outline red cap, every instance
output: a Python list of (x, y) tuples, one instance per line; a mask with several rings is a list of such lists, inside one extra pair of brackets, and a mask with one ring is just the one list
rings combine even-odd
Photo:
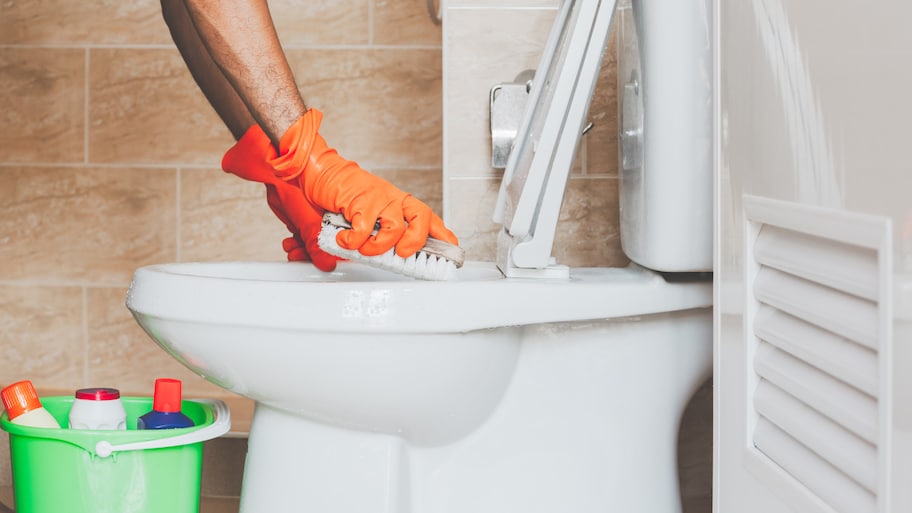
[(112, 388), (83, 388), (85, 389), (80, 389), (75, 392), (75, 399), (98, 401), (116, 400), (120, 398), (120, 393), (118, 389)]
[(32, 383), (28, 380), (24, 380), (8, 386), (0, 392), (3, 404), (11, 420), (29, 411), (35, 410), (42, 407), (36, 391)]
[(166, 413), (172, 413), (181, 411), (181, 381), (176, 379), (166, 378), (160, 378), (155, 380), (153, 403), (153, 410)]

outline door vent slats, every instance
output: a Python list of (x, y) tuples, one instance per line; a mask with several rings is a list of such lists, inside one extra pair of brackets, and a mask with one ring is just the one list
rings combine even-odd
[(825, 373), (813, 366), (765, 343), (760, 343), (754, 361), (754, 370), (761, 379), (760, 383), (769, 382), (784, 390), (832, 420), (843, 428), (873, 443), (877, 441), (877, 403), (876, 399)]
[(748, 235), (746, 277), (747, 304), (748, 380), (751, 404), (748, 410), (748, 442), (756, 456), (781, 469), (790, 478), (775, 485), (799, 486), (826, 506), (823, 510), (841, 513), (877, 513), (879, 506), (880, 478), (883, 471), (882, 404), (883, 355), (889, 343), (889, 313), (884, 304), (889, 291), (889, 220), (761, 198), (745, 197), (745, 209)]
[(878, 364), (876, 351), (813, 325), (798, 318), (766, 305), (760, 305), (754, 327), (754, 333), (756, 337), (831, 375), (840, 377), (848, 384), (872, 396), (877, 395), (878, 379)]
[(766, 225), (754, 243), (754, 256), (757, 262), (766, 267), (779, 270), (835, 289), (873, 301), (877, 300), (877, 256), (874, 250), (811, 235), (798, 233), (794, 231), (771, 225)]
[(754, 442), (756, 447), (819, 497), (836, 511), (843, 513), (866, 513), (875, 511), (876, 501), (874, 495), (826, 462), (805, 446), (761, 416), (754, 430)]
[(787, 392), (764, 380), (758, 387), (754, 396), (754, 403), (758, 413), (783, 430), (789, 433), (798, 441), (828, 462), (834, 467), (854, 480), (873, 493), (876, 489), (876, 447), (870, 442), (850, 432)]
[(754, 280), (754, 292), (756, 300), (846, 338), (876, 350), (877, 336), (877, 308), (873, 302), (770, 268), (762, 267)]

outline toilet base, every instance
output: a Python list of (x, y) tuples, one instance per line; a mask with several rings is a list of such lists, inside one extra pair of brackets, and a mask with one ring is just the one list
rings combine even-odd
[(475, 431), (456, 442), (426, 447), (394, 435), (365, 432), (326, 425), (258, 403), (251, 428), (240, 513), (291, 511), (331, 513), (550, 513), (561, 511), (576, 513), (602, 513), (606, 511), (679, 513), (681, 509), (676, 463), (678, 424), (687, 401), (711, 373), (711, 328), (710, 309), (632, 319), (525, 326), (519, 360), (508, 389), (494, 413)]
[(323, 425), (257, 402), (251, 427), (240, 506), (240, 513), (279, 512), (351, 512), (396, 513), (408, 511), (399, 501), (407, 496), (407, 461), (404, 441), (394, 436), (357, 431)]

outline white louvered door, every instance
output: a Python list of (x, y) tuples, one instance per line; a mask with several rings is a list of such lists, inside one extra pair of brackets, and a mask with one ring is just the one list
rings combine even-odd
[(745, 273), (743, 335), (746, 348), (742, 374), (747, 395), (743, 404), (745, 461), (747, 471), (794, 510), (806, 513), (889, 513), (890, 418), (891, 288), (891, 230), (890, 219), (756, 197), (745, 197)]

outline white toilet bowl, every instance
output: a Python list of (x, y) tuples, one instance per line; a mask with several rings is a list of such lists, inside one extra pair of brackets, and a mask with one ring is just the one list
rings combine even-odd
[(492, 263), (469, 263), (458, 272), (458, 280), (444, 283), (418, 282), (350, 262), (328, 275), (301, 263), (227, 263), (155, 265), (137, 270), (126, 303), (144, 330), (180, 362), (215, 384), (256, 400), (242, 498), (242, 511), (404, 512), (603, 511), (678, 511), (675, 439), (680, 416), (692, 392), (709, 376), (711, 364), (711, 284), (707, 281), (670, 283), (657, 273), (634, 266), (621, 269), (572, 269), (570, 280), (505, 279)]

